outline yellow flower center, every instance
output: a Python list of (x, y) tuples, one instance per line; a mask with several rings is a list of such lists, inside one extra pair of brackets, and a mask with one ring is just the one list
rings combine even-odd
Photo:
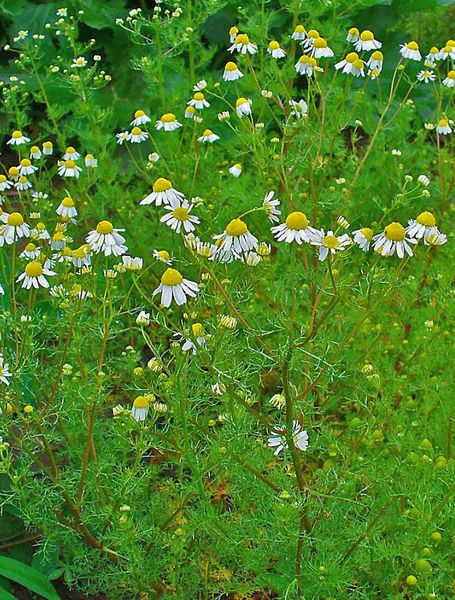
[(167, 262), (168, 261), (170, 257), (169, 253), (165, 250), (161, 250), (163, 251), (158, 251), (157, 255), (158, 255), (160, 259)]
[(235, 43), (235, 44), (239, 44), (248, 45), (250, 41), (248, 35), (246, 34), (239, 34), (236, 36)]
[(276, 41), (275, 40), (270, 42), (268, 47), (269, 47), (270, 50), (275, 50), (280, 48), (280, 44)]
[(20, 161), (20, 165), (23, 166), (27, 167), (31, 165), (31, 161), (29, 159), (25, 158)]
[(134, 408), (149, 408), (149, 401), (146, 396), (141, 396), (141, 395), (136, 397), (133, 403)]
[(110, 234), (112, 233), (114, 229), (112, 223), (106, 220), (102, 220), (104, 221), (99, 222), (96, 228), (97, 233), (105, 235)]
[(407, 48), (414, 51), (418, 51), (419, 50), (419, 46), (418, 45), (415, 41), (411, 41), (406, 44)]
[(22, 132), (18, 130), (17, 130), (12, 133), (12, 138), (17, 139), (22, 137)]
[(212, 130), (208, 129), (205, 129), (203, 133), (203, 136), (207, 137), (212, 135), (213, 134)]
[(297, 33), (303, 33), (305, 30), (303, 25), (298, 25), (296, 26), (294, 31)]
[(68, 208), (73, 207), (74, 207), (74, 202), (71, 197), (65, 197), (62, 201), (62, 205)]
[(16, 212), (14, 212), (9, 215), (8, 219), (7, 224), (14, 227), (22, 226), (24, 224), (24, 220), (21, 214)]
[(72, 251), (72, 256), (75, 258), (81, 259), (86, 257), (87, 253), (85, 248), (84, 245)]
[(177, 269), (168, 268), (164, 273), (161, 278), (161, 284), (173, 287), (181, 284), (183, 280), (181, 273)]
[(361, 228), (360, 231), (365, 238), (366, 239), (369, 241), (371, 241), (373, 234), (373, 230), (369, 228)]
[(449, 71), (448, 75), (447, 75), (449, 79), (455, 79), (455, 70), (450, 70), (452, 71)]
[(27, 182), (27, 178), (24, 176), (20, 176), (18, 182), (22, 184), (26, 183)]
[(352, 64), (353, 63), (359, 58), (358, 54), (355, 52), (351, 52), (346, 55), (346, 61)]
[(444, 119), (440, 119), (438, 123), (438, 126), (441, 127), (447, 127), (448, 125), (448, 120)]
[(315, 39), (314, 43), (314, 47), (317, 48), (327, 48), (328, 45), (326, 40), (324, 38), (320, 37), (319, 37)]
[(74, 147), (69, 146), (69, 147), (66, 148), (66, 153), (71, 154), (75, 153), (76, 152)]
[(39, 222), (38, 224), (37, 222), (36, 229), (39, 231), (44, 231), (45, 229), (45, 224), (41, 222)]
[(383, 56), (382, 52), (378, 51), (374, 51), (371, 56), (374, 60), (378, 60), (381, 61), (383, 60)]
[(305, 214), (296, 210), (295, 212), (290, 213), (286, 219), (286, 225), (289, 229), (294, 230), (305, 230), (308, 226), (308, 220)]
[(65, 163), (66, 168), (74, 168), (75, 166), (75, 161), (70, 159), (71, 160), (66, 160)]
[(145, 115), (144, 111), (140, 110), (138, 110), (134, 113), (134, 117), (137, 118), (139, 118), (145, 116)]
[(9, 175), (13, 177), (18, 175), (19, 173), (19, 171), (17, 167), (13, 166), (9, 168), (8, 173)]
[(364, 30), (360, 35), (360, 39), (363, 41), (370, 41), (374, 40), (374, 37), (373, 33), (369, 30)]
[(53, 146), (52, 142), (48, 141), (46, 141), (43, 143), (43, 147), (49, 149), (51, 149)]
[(194, 113), (195, 111), (195, 107), (190, 105), (186, 107), (186, 112), (189, 113)]
[(232, 26), (229, 30), (229, 34), (232, 35), (236, 35), (238, 32), (238, 28), (236, 26)]
[(183, 207), (178, 207), (173, 210), (173, 217), (180, 221), (185, 221), (189, 219), (189, 214), (187, 209)]
[(419, 224), (430, 227), (435, 227), (436, 223), (434, 215), (430, 212), (429, 211), (425, 211), (418, 215), (419, 216), (415, 219)]
[(153, 192), (157, 193), (169, 190), (173, 187), (170, 181), (164, 178), (158, 178), (153, 185)]
[(198, 92), (194, 94), (193, 99), (196, 101), (203, 101), (205, 97), (203, 93), (199, 92)]
[(232, 220), (226, 227), (226, 234), (232, 237), (237, 237), (245, 234), (248, 230), (247, 226), (242, 220), (237, 218)]
[(25, 250), (28, 252), (34, 252), (36, 249), (36, 245), (32, 243), (28, 243), (25, 247)]
[(299, 59), (299, 62), (305, 64), (309, 64), (313, 66), (316, 66), (317, 63), (316, 60), (312, 57), (306, 55), (302, 55)]
[(323, 243), (326, 248), (335, 249), (339, 247), (339, 242), (336, 236), (332, 235), (324, 236)]
[(393, 222), (387, 226), (384, 230), (384, 234), (387, 239), (395, 241), (401, 241), (405, 239), (405, 229), (399, 222)]
[(352, 63), (354, 68), (358, 69), (362, 69), (364, 65), (364, 61), (359, 58)]
[(311, 38), (318, 38), (319, 36), (319, 32), (316, 30), (311, 29), (311, 30), (308, 31), (308, 37)]
[(6, 181), (7, 181), (7, 180), (6, 176), (2, 174), (1, 176), (0, 174), (0, 182), (3, 183)]
[(226, 71), (235, 71), (237, 68), (237, 64), (234, 62), (230, 61), (226, 63), (225, 68)]
[(244, 104), (248, 104), (248, 100), (245, 98), (243, 97), (241, 97), (236, 100), (236, 107), (238, 107)]
[(167, 113), (162, 115), (161, 120), (164, 123), (168, 123), (172, 122), (176, 120), (176, 118), (175, 114), (171, 113)]
[(349, 34), (354, 35), (359, 35), (359, 31), (358, 28), (354, 27), (353, 27), (349, 29)]
[(439, 49), (436, 47), (432, 47), (429, 52), (429, 54), (437, 54), (439, 53)]
[(25, 268), (25, 272), (27, 276), (32, 277), (38, 277), (42, 275), (43, 271), (41, 264), (35, 261), (27, 264)]
[(141, 134), (142, 132), (142, 130), (138, 127), (133, 127), (131, 131), (132, 135), (134, 135), (136, 136)]
[(39, 147), (37, 146), (32, 146), (30, 150), (30, 151), (32, 154), (40, 152), (39, 151)]
[(201, 323), (195, 323), (191, 326), (192, 328), (192, 332), (194, 337), (201, 337), (203, 334), (203, 327)]

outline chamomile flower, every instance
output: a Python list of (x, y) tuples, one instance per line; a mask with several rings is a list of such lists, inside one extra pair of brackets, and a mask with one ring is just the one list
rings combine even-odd
[(164, 250), (155, 250), (157, 249), (153, 250), (153, 257), (158, 261), (170, 265), (172, 264), (172, 260), (168, 251)]
[(74, 202), (71, 197), (67, 196), (63, 198), (63, 199), (59, 205), (56, 210), (57, 215), (71, 219), (77, 215), (77, 210), (75, 206)]
[(423, 174), (418, 176), (417, 180), (420, 185), (424, 187), (428, 187), (430, 183), (430, 179), (425, 175), (424, 176)]
[(29, 237), (30, 233), (29, 226), (25, 222), (23, 216), (17, 212), (12, 212), (8, 217), (5, 224), (0, 227), (0, 246), (3, 246), (4, 243), (8, 244), (12, 244), (19, 239), (23, 237)]
[(279, 222), (279, 216), (281, 212), (278, 208), (280, 205), (280, 200), (274, 197), (275, 191), (270, 191), (264, 198), (262, 206), (266, 214), (271, 222)]
[(160, 119), (156, 121), (155, 127), (158, 131), (163, 130), (166, 132), (170, 132), (175, 130), (182, 126), (182, 125), (176, 118), (175, 114), (171, 113), (164, 113)]
[(206, 128), (203, 132), (202, 136), (200, 136), (197, 140), (202, 143), (213, 143), (221, 138), (218, 135), (214, 134), (212, 130)]
[(437, 124), (436, 128), (436, 132), (441, 135), (450, 135), (452, 131), (452, 130), (447, 119), (440, 119)]
[(53, 145), (51, 141), (44, 141), (42, 145), (42, 151), (44, 155), (52, 155), (53, 153)]
[(66, 160), (59, 163), (58, 174), (63, 177), (71, 177), (78, 178), (82, 170), (79, 166), (77, 166), (74, 160)]
[(239, 70), (236, 63), (232, 61), (226, 63), (223, 74), (223, 81), (234, 81), (239, 79), (243, 77), (243, 73)]
[(442, 84), (449, 88), (454, 88), (455, 86), (455, 70), (452, 70), (448, 72), (447, 76), (442, 82)]
[(445, 44), (447, 45), (443, 47), (440, 52), (440, 58), (445, 60), (446, 59), (451, 58), (449, 59), (455, 60), (455, 46), (451, 44)]
[(243, 263), (247, 265), (247, 266), (254, 267), (258, 265), (261, 261), (262, 259), (260, 255), (253, 251), (250, 251), (243, 255), (241, 259)]
[(10, 383), (9, 378), (11, 378), (12, 374), (9, 368), (9, 366), (4, 360), (3, 354), (1, 352), (0, 355), (0, 381), (4, 384), (8, 386)]
[(249, 38), (247, 34), (238, 34), (235, 39), (232, 45), (228, 48), (228, 52), (232, 53), (235, 52), (245, 55), (248, 53), (252, 56), (257, 50), (257, 45), (251, 42), (250, 42)]
[(218, 321), (220, 326), (224, 327), (225, 329), (232, 330), (236, 329), (238, 323), (237, 318), (224, 314), (222, 314), (218, 316)]
[(195, 112), (196, 110), (194, 106), (187, 106), (185, 110), (184, 117), (185, 118), (189, 119), (193, 119), (195, 115)]
[(169, 212), (162, 217), (159, 221), (166, 224), (179, 234), (182, 228), (187, 233), (194, 231), (195, 227), (194, 224), (200, 224), (200, 218), (190, 214), (193, 207), (185, 198), (181, 203), (176, 203), (165, 207)]
[(158, 153), (154, 152), (148, 155), (148, 161), (151, 163), (157, 163), (160, 159), (160, 157)]
[(153, 295), (161, 294), (161, 303), (164, 307), (168, 308), (173, 300), (180, 306), (187, 302), (187, 297), (194, 297), (198, 294), (199, 290), (198, 284), (190, 280), (184, 279), (180, 272), (172, 268), (168, 268), (162, 276), (160, 284), (156, 290), (154, 290)]
[(214, 257), (218, 249), (216, 245), (209, 242), (198, 241), (196, 248), (196, 252), (199, 256), (210, 259)]
[(21, 40), (25, 39), (28, 35), (28, 30), (20, 30), (17, 35), (17, 39), (20, 40)]
[(270, 255), (271, 253), (271, 245), (265, 242), (259, 242), (256, 250), (257, 254), (263, 258)]
[(231, 45), (233, 42), (234, 44), (235, 39), (239, 32), (238, 28), (236, 26), (232, 26), (229, 30), (229, 37)]
[(432, 47), (429, 52), (426, 56), (425, 58), (425, 62), (428, 62), (433, 63), (441, 59), (440, 50), (436, 47)]
[(86, 66), (87, 65), (87, 61), (84, 56), (80, 56), (78, 57), (73, 59), (71, 66), (71, 68), (82, 68)]
[(30, 155), (29, 153), (30, 158), (37, 160), (38, 160), (42, 157), (42, 153), (39, 147), (35, 145), (30, 148)]
[(362, 51), (367, 51), (376, 50), (382, 47), (382, 43), (374, 39), (374, 34), (369, 30), (365, 30), (361, 32), (358, 40), (354, 44), (357, 52)]
[(278, 394), (275, 394), (270, 398), (269, 403), (275, 408), (281, 409), (285, 407), (286, 403), (285, 395), (281, 394), (277, 393)]
[(0, 174), (0, 191), (4, 191), (10, 189), (13, 185), (13, 183), (7, 179), (7, 178), (4, 174)]
[(148, 132), (142, 130), (138, 126), (134, 126), (128, 136), (127, 140), (131, 143), (140, 143), (146, 140), (149, 136)]
[(122, 258), (122, 264), (125, 268), (126, 270), (135, 271), (141, 270), (143, 267), (143, 259), (140, 257), (134, 257), (123, 255)]
[(35, 227), (30, 232), (30, 237), (33, 239), (44, 240), (48, 240), (50, 239), (50, 235), (46, 228), (45, 224), (41, 222), (38, 222)]
[[(270, 435), (268, 441), (268, 446), (275, 449), (273, 454), (276, 456), (284, 449), (288, 447), (287, 435), (286, 427), (275, 426)], [(301, 426), (297, 420), (294, 420), (292, 424), (292, 438), (296, 448), (302, 451), (306, 451), (308, 447), (308, 434), (306, 430), (302, 430)]]
[(319, 260), (322, 261), (326, 259), (329, 254), (335, 254), (349, 246), (352, 242), (350, 238), (346, 233), (339, 236), (334, 235), (333, 231), (328, 231), (326, 235), (322, 228), (318, 233), (318, 234), (312, 242), (313, 245), (319, 246)]
[(90, 267), (91, 263), (91, 258), (92, 250), (88, 244), (84, 244), (79, 247), (71, 251), (70, 258), (73, 265), (77, 268)]
[(62, 160), (70, 160), (77, 161), (80, 157), (80, 153), (77, 152), (74, 147), (70, 146), (68, 146), (63, 156), (62, 155)]
[(153, 191), (140, 202), (140, 205), (147, 205), (155, 203), (157, 207), (162, 205), (160, 204), (178, 204), (184, 200), (184, 194), (174, 189), (170, 180), (160, 177), (155, 182), (152, 189)]
[(88, 153), (85, 157), (84, 159), (84, 163), (87, 168), (95, 168), (98, 166), (98, 162), (97, 160), (92, 154)]
[(7, 142), (8, 145), (21, 145), (30, 142), (30, 138), (29, 138), (22, 134), (23, 133), (19, 130), (14, 130), (11, 137)]
[(416, 244), (418, 240), (407, 237), (405, 228), (399, 222), (393, 222), (386, 226), (382, 233), (376, 235), (372, 238), (374, 251), (379, 253), (384, 256), (391, 256), (396, 253), (399, 258), (404, 258), (405, 251), (410, 257), (414, 254), (410, 244)]
[(243, 168), (241, 163), (237, 163), (235, 164), (229, 168), (229, 173), (232, 175), (237, 178), (242, 174)]
[(67, 8), (60, 8), (56, 11), (56, 15), (60, 17), (66, 17), (67, 15)]
[(430, 237), (442, 235), (438, 229), (434, 215), (430, 211), (425, 211), (420, 213), (415, 220), (412, 219), (408, 220), (408, 225), (405, 230), (407, 235), (412, 238), (421, 239), (425, 241)]
[(436, 76), (434, 72), (429, 70), (421, 70), (416, 76), (418, 81), (427, 84), (436, 79)]
[(136, 110), (134, 114), (134, 119), (129, 124), (133, 127), (140, 126), (148, 123), (152, 120), (151, 119), (143, 110)]
[(267, 53), (271, 54), (272, 58), (278, 59), (285, 58), (286, 54), (286, 53), (281, 47), (278, 41), (274, 40), (268, 44)]
[(191, 332), (193, 337), (195, 341), (193, 339), (180, 335), (182, 334), (176, 333), (175, 335), (181, 343), (181, 347), (183, 352), (191, 351), (194, 356), (197, 353), (198, 347), (206, 348), (206, 337), (204, 333), (203, 327), (201, 323), (193, 323), (191, 326)]
[(364, 76), (364, 68), (365, 64), (363, 60), (361, 60), (356, 52), (352, 52), (347, 54), (345, 59), (335, 64), (335, 69), (342, 69), (342, 74), (350, 74), (357, 77), (360, 76)]
[(30, 242), (25, 247), (21, 254), (20, 253), (20, 258), (25, 258), (30, 260), (34, 260), (38, 258), (41, 254), (41, 252), (40, 248), (35, 245), (34, 243)]
[(86, 241), (94, 253), (102, 253), (106, 256), (119, 256), (123, 254), (127, 251), (127, 247), (124, 244), (125, 238), (118, 233), (124, 229), (114, 229), (114, 228), (111, 222), (104, 220), (99, 222), (95, 230), (93, 230), (86, 236)]
[(315, 58), (303, 54), (295, 65), (296, 72), (301, 75), (312, 76), (317, 66), (317, 62)]
[(306, 31), (303, 25), (300, 24), (295, 27), (294, 31), (291, 36), (292, 39), (296, 41), (300, 41), (301, 42), (305, 40), (306, 36)]
[(239, 258), (241, 254), (256, 249), (258, 242), (257, 238), (249, 232), (246, 223), (239, 218), (237, 218), (230, 221), (223, 233), (218, 235), (213, 236), (215, 240), (219, 240), (219, 252), (223, 255), (226, 260), (229, 254)]
[(291, 100), (289, 100), (289, 104), (291, 108), (290, 116), (294, 116), (298, 119), (308, 116), (308, 106), (305, 100), (302, 99), (298, 101)]
[(150, 323), (150, 313), (148, 313), (144, 311), (140, 311), (136, 318), (136, 323), (140, 325), (143, 325), (148, 326)]
[(200, 110), (204, 108), (209, 108), (210, 104), (205, 98), (204, 94), (201, 92), (196, 92), (191, 100), (187, 103), (188, 105)]
[(203, 79), (199, 81), (193, 86), (193, 91), (197, 92), (200, 91), (201, 91), (207, 88), (207, 81), (204, 79)]
[(32, 165), (30, 160), (26, 158), (25, 158), (20, 161), (20, 163), (18, 167), (20, 175), (29, 175), (34, 173), (34, 172), (38, 170), (38, 167)]
[(243, 97), (241, 97), (236, 100), (236, 109), (237, 115), (240, 119), (244, 116), (248, 116), (252, 114), (252, 110), (251, 107), (252, 101)]
[(229, 111), (224, 111), (220, 113), (218, 113), (217, 117), (220, 122), (225, 122), (230, 120), (230, 115)]
[(382, 71), (384, 59), (383, 54), (381, 51), (374, 51), (368, 60), (366, 64), (369, 69), (378, 71), (378, 74)]
[(149, 412), (150, 406), (150, 402), (147, 396), (140, 395), (135, 398), (133, 404), (131, 414), (134, 419), (138, 422), (142, 422), (146, 419)]
[(435, 246), (439, 246), (445, 244), (447, 241), (447, 236), (438, 230), (432, 233), (431, 233), (424, 237), (424, 244), (426, 245)]
[(311, 49), (316, 39), (320, 37), (320, 35), (318, 31), (314, 29), (312, 29), (307, 32), (306, 38), (302, 43), (303, 46), (306, 50)]
[(357, 244), (361, 249), (362, 251), (366, 252), (369, 250), (371, 241), (373, 236), (373, 230), (369, 228), (361, 228), (361, 229), (353, 231), (353, 242)]
[(32, 287), (36, 289), (40, 287), (48, 288), (49, 284), (45, 276), (52, 276), (56, 274), (47, 268), (45, 263), (44, 267), (39, 261), (32, 261), (26, 265), (24, 272), (16, 280), (17, 283), (22, 282), (22, 287), (26, 289), (31, 289)]
[(124, 131), (116, 134), (117, 142), (117, 144), (121, 145), (125, 142), (128, 141), (129, 133), (129, 131)]
[(328, 45), (327, 41), (322, 37), (317, 37), (311, 47), (310, 55), (316, 59), (321, 58), (333, 57), (334, 53)]
[(418, 44), (414, 41), (411, 41), (404, 44), (400, 45), (401, 49), (400, 48), (400, 53), (403, 58), (417, 61), (421, 61), (422, 57), (420, 53)]
[(359, 40), (360, 34), (359, 30), (357, 27), (353, 27), (348, 30), (347, 38), (346, 36), (346, 41), (350, 42), (351, 43), (355, 43)]
[(272, 227), (271, 231), (275, 238), (279, 242), (284, 241), (287, 243), (297, 242), (300, 246), (303, 242), (312, 242), (317, 234), (317, 230), (310, 226), (308, 219), (305, 214), (299, 211), (294, 211), (288, 215), (285, 222), (279, 225)]
[(23, 175), (21, 175), (15, 183), (14, 186), (18, 191), (25, 191), (32, 188), (32, 183)]

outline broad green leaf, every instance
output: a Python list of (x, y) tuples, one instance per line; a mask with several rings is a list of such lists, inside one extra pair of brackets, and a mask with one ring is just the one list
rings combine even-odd
[(16, 600), (14, 596), (5, 590), (0, 588), (0, 600)]
[(0, 575), (18, 583), (30, 590), (49, 600), (59, 600), (59, 597), (55, 589), (46, 577), (31, 567), (13, 559), (5, 556), (0, 556)]

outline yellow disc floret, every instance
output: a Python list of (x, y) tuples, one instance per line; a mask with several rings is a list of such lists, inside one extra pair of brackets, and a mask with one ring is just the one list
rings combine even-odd
[(14, 227), (22, 226), (24, 224), (24, 220), (21, 214), (17, 212), (14, 212), (9, 215), (8, 219), (7, 224)]
[(365, 238), (366, 240), (371, 241), (373, 234), (373, 230), (370, 228), (361, 228), (360, 231)]
[(315, 47), (313, 48), (327, 48), (328, 45), (326, 40), (322, 37), (317, 37), (314, 42), (313, 46)]
[(204, 94), (200, 92), (198, 92), (194, 94), (193, 99), (196, 101), (203, 101), (205, 98)]
[(394, 241), (403, 241), (405, 238), (405, 229), (399, 222), (393, 222), (387, 226), (384, 230), (384, 234), (387, 239)]
[(373, 52), (371, 56), (371, 58), (375, 60), (382, 61), (383, 59), (383, 54), (382, 52), (377, 50), (378, 51)]
[(225, 68), (226, 71), (234, 71), (237, 69), (237, 65), (235, 62), (231, 61), (230, 61), (226, 63)]
[(137, 136), (141, 134), (142, 132), (142, 130), (138, 127), (136, 126), (132, 128), (131, 133), (133, 135)]
[(189, 219), (189, 215), (188, 210), (184, 207), (178, 207), (173, 210), (173, 214), (174, 218), (180, 221), (185, 221)]
[(406, 44), (407, 48), (411, 50), (418, 51), (419, 49), (419, 48), (418, 44), (414, 41), (411, 41)]
[(167, 286), (172, 286), (170, 287), (176, 286), (181, 284), (183, 280), (181, 273), (177, 270), (172, 268), (168, 268), (164, 273), (161, 278), (161, 284)]
[(137, 110), (134, 114), (135, 119), (136, 118), (140, 118), (144, 116), (145, 116), (145, 112), (141, 110)]
[(161, 120), (164, 123), (168, 123), (172, 122), (176, 120), (176, 118), (175, 114), (171, 113), (166, 113), (162, 115)]
[(203, 327), (201, 323), (198, 322), (191, 325), (193, 335), (195, 338), (200, 337), (203, 335)]
[(30, 242), (25, 247), (25, 251), (28, 252), (32, 252), (36, 251), (37, 248), (35, 244)]
[(21, 160), (20, 163), (21, 166), (25, 166), (26, 167), (31, 166), (31, 161), (29, 159), (25, 158)]
[(305, 214), (299, 211), (291, 212), (286, 219), (286, 225), (289, 229), (294, 230), (305, 230), (308, 226), (308, 220)]
[(323, 244), (326, 248), (335, 249), (339, 247), (339, 242), (336, 236), (332, 235), (328, 235), (323, 238)]
[(248, 230), (247, 225), (240, 219), (237, 218), (232, 220), (227, 226), (226, 229), (226, 234), (232, 237), (237, 237), (245, 234)]
[(239, 44), (248, 45), (250, 42), (249, 38), (247, 34), (239, 34), (236, 36), (235, 43), (235, 44)]
[(166, 262), (169, 261), (170, 257), (169, 252), (165, 251), (167, 250), (162, 250), (157, 252), (158, 257), (162, 260)]
[(360, 58), (356, 52), (351, 52), (346, 55), (346, 61), (352, 64), (353, 63)]
[(22, 132), (18, 130), (15, 130), (12, 134), (12, 138), (15, 139), (21, 138), (22, 136)]
[(111, 234), (114, 230), (112, 223), (106, 220), (102, 220), (104, 221), (99, 222), (96, 228), (97, 233), (104, 235)]
[(169, 190), (172, 188), (172, 183), (168, 180), (164, 178), (158, 178), (153, 185), (153, 192), (157, 193)]
[(205, 129), (203, 133), (204, 138), (205, 137), (208, 137), (212, 135), (213, 134), (212, 130), (208, 129)]
[(276, 50), (280, 48), (280, 43), (274, 40), (270, 42), (268, 46), (270, 50)]
[(133, 403), (134, 408), (149, 408), (149, 401), (147, 397), (141, 395), (136, 397)]
[(374, 36), (372, 32), (369, 30), (364, 30), (360, 35), (360, 39), (363, 41), (370, 41), (374, 40)]
[(43, 272), (43, 268), (39, 262), (34, 261), (29, 263), (28, 263), (25, 268), (25, 272), (28, 277), (33, 277), (35, 278), (41, 276)]
[(74, 207), (74, 202), (71, 197), (66, 197), (62, 200), (61, 204), (66, 207), (69, 208)]
[(421, 213), (420, 213), (416, 219), (417, 222), (422, 225), (429, 227), (435, 227), (436, 223), (434, 215), (430, 212), (429, 211), (425, 211)]

